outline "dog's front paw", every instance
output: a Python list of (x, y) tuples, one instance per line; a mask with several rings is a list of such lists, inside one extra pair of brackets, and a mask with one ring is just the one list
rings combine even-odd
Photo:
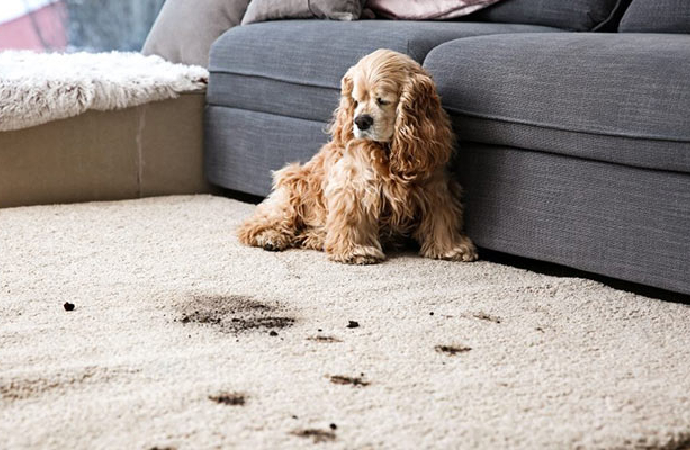
[(422, 251), (422, 256), (426, 258), (456, 261), (470, 262), (478, 260), (478, 254), (475, 246), (469, 238), (465, 236), (463, 236), (458, 244), (457, 242), (452, 248), (446, 249), (435, 247), (433, 246)]
[(349, 264), (360, 265), (374, 264), (382, 261), (386, 258), (381, 249), (373, 246), (355, 246), (350, 249), (342, 252), (335, 253), (331, 253), (329, 259), (333, 261)]
[(238, 236), (241, 243), (252, 246), (262, 248), (267, 251), (281, 251), (287, 249), (291, 243), (289, 237), (278, 231), (270, 229), (258, 232), (254, 232), (240, 228)]

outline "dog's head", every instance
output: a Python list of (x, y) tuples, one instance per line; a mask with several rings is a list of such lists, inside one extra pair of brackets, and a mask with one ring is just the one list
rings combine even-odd
[(453, 137), (448, 116), (443, 109), (433, 81), (427, 72), (416, 62), (406, 55), (383, 49), (367, 55), (347, 71), (341, 83), (341, 98), (331, 130), (334, 141), (344, 146), (355, 138), (377, 142), (390, 148), (390, 172), (403, 179), (415, 179), (431, 173), (435, 168), (449, 160), (453, 147)]

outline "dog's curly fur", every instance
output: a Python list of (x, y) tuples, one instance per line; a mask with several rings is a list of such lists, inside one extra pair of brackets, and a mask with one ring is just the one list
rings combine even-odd
[[(378, 50), (362, 59), (345, 74), (341, 84), (341, 98), (330, 129), (332, 139), (305, 165), (294, 163), (274, 173), (274, 191), (257, 208), (255, 214), (237, 229), (241, 243), (275, 251), (296, 247), (326, 251), (334, 261), (358, 264), (374, 263), (384, 259), (382, 245), (401, 237), (412, 237), (420, 244), (420, 255), (429, 258), (466, 261), (478, 259), (472, 241), (462, 233), (462, 210), (459, 184), (448, 175), (446, 167), (452, 154), (454, 141), (449, 118), (443, 109), (433, 81), (420, 65), (405, 55), (387, 50)], [(355, 114), (369, 114), (376, 123), (369, 136), (354, 124)]]

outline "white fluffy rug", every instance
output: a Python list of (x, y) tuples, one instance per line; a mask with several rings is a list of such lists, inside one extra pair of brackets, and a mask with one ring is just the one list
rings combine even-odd
[[(622, 292), (585, 279), (557, 278), (487, 262), (457, 263), (424, 260), (412, 255), (395, 255), (381, 266), (353, 267), (328, 262), (324, 254), (304, 251), (270, 253), (238, 245), (231, 231), (254, 207), (230, 200), (204, 196), (0, 210), (0, 434), (3, 448), (95, 449), (308, 448), (359, 449), (486, 448), (673, 449), (690, 447), (690, 307)], [(74, 312), (64, 311), (66, 301), (75, 305)]]
[(90, 109), (107, 110), (137, 106), (148, 102), (178, 97), (181, 93), (205, 88), (208, 78), (208, 71), (201, 67), (168, 63), (158, 56), (144, 56), (138, 53), (106, 53), (44, 54), (8, 51), (0, 53), (0, 131), (8, 131), (43, 124), (53, 120), (75, 116)]

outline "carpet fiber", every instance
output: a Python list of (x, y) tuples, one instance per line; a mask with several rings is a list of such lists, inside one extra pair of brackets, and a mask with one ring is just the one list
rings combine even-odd
[(0, 434), (3, 448), (243, 448), (262, 449), (323, 447), (336, 449), (423, 448), (490, 448), (676, 449), (690, 447), (690, 307), (634, 295), (586, 279), (553, 277), (488, 262), (458, 263), (424, 260), (412, 254), (393, 255), (382, 265), (358, 267), (330, 263), (323, 253), (300, 251), (271, 253), (238, 245), (232, 230), (254, 207), (228, 199), (201, 196), (0, 210)]

